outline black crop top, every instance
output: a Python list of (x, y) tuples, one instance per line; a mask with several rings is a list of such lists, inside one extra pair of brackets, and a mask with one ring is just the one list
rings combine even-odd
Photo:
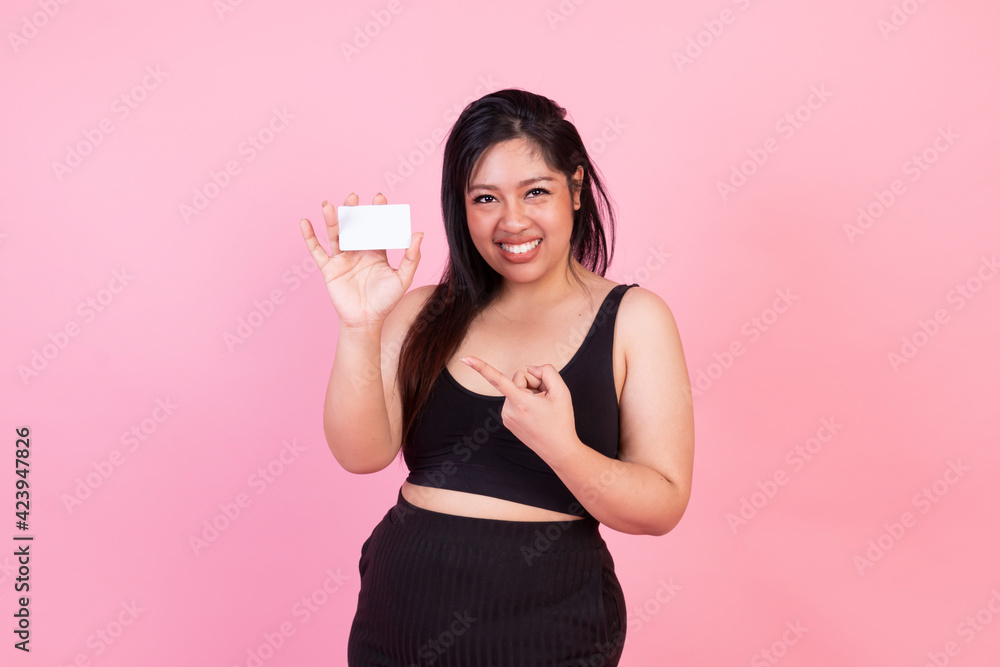
[[(543, 459), (518, 439), (503, 425), (500, 413), (505, 397), (475, 393), (463, 386), (444, 368), (438, 376), (422, 415), (415, 422), (404, 458), (410, 472), (406, 480), (411, 484), (480, 494), (587, 518), (592, 518)], [(559, 372), (571, 393), (577, 435), (583, 443), (612, 459), (618, 455), (619, 417), (612, 357), (616, 316), (621, 297), (632, 285), (620, 285), (611, 290), (600, 307), (590, 328), (573, 357)]]

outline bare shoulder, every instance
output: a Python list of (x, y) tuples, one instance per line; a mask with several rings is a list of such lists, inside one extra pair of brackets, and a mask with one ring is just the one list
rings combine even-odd
[(640, 286), (634, 286), (625, 291), (619, 306), (617, 332), (621, 335), (625, 350), (627, 366), (642, 361), (657, 350), (666, 350), (676, 361), (678, 356), (683, 359), (679, 332), (672, 310), (659, 294)]
[(645, 329), (658, 330), (662, 333), (666, 333), (670, 330), (676, 331), (676, 323), (672, 312), (668, 305), (659, 294), (643, 287), (636, 285), (625, 291), (619, 304), (618, 318), (627, 327), (629, 332), (641, 333)]

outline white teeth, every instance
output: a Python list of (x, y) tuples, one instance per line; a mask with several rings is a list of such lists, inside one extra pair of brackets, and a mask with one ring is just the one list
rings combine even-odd
[(515, 246), (509, 246), (503, 243), (499, 244), (505, 251), (515, 254), (521, 254), (529, 251), (535, 248), (541, 241), (541, 239), (537, 239), (534, 241)]

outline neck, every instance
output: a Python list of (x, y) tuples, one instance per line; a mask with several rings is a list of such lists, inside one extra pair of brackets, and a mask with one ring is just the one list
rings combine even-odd
[(505, 278), (494, 304), (499, 305), (502, 311), (513, 315), (517, 319), (533, 317), (540, 314), (550, 313), (569, 302), (575, 303), (581, 296), (590, 294), (586, 288), (586, 271), (574, 257), (570, 259), (578, 277), (584, 282), (583, 287), (567, 266), (565, 270), (551, 273), (535, 281), (524, 283), (513, 282)]

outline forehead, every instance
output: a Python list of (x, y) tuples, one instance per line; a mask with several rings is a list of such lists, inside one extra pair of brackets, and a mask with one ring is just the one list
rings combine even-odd
[(529, 170), (535, 175), (551, 175), (557, 173), (549, 168), (542, 153), (534, 143), (522, 138), (517, 138), (492, 145), (479, 157), (470, 174), (469, 183), (477, 182), (483, 178), (490, 180), (510, 180), (523, 178), (525, 170)]

